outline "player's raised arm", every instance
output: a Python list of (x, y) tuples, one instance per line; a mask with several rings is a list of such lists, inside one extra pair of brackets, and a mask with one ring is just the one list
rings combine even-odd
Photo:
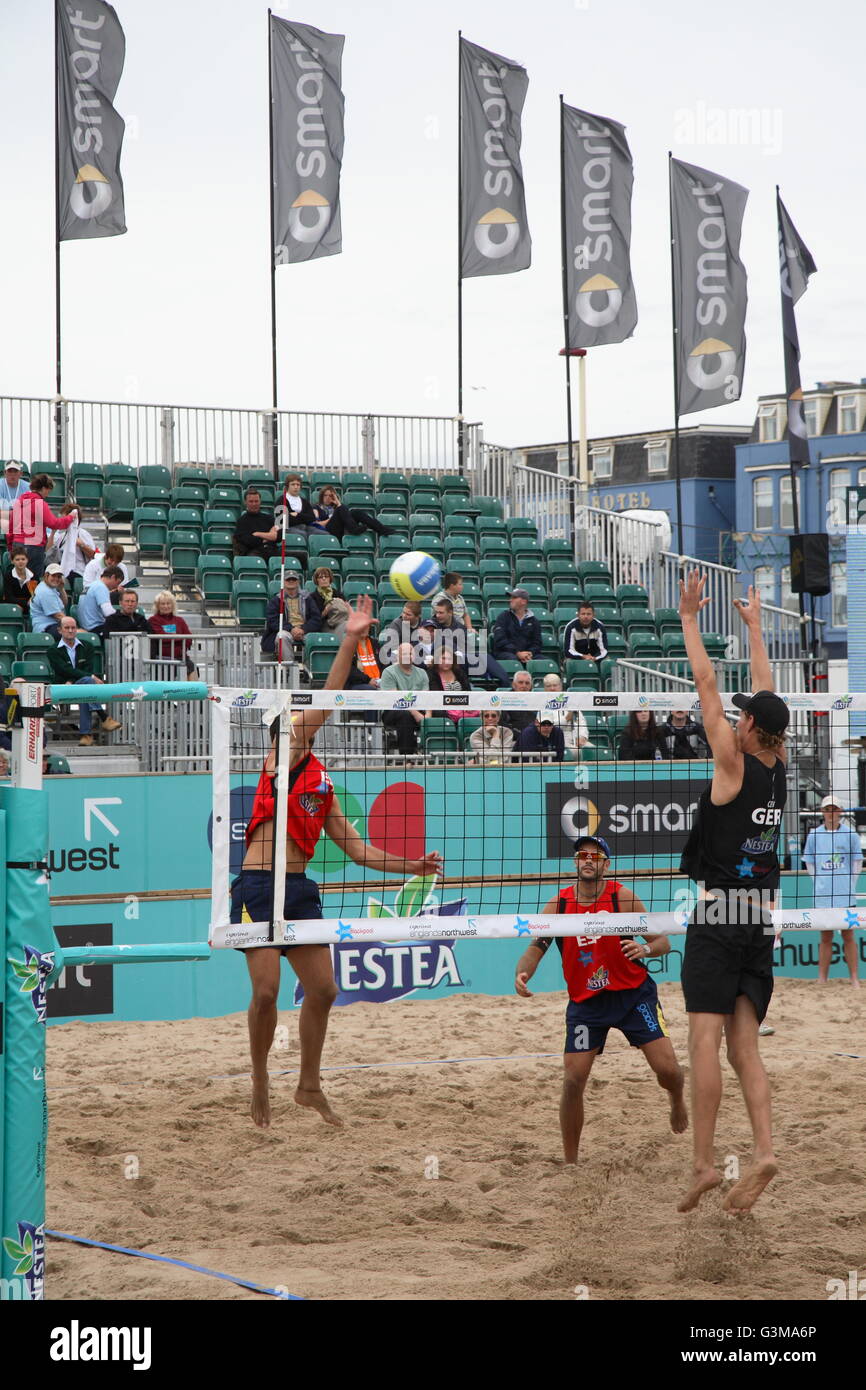
[(762, 690), (775, 691), (774, 680), (764, 641), (761, 620), (762, 615), (760, 595), (750, 584), (746, 600), (735, 599), (733, 603), (749, 632), (752, 693)]
[(686, 575), (685, 581), (680, 580), (680, 601), (679, 608), (687, 654), (700, 700), (704, 726), (715, 761), (734, 761), (738, 755), (735, 734), (725, 715), (719, 692), (714, 668), (704, 646), (698, 623), (698, 614), (710, 601), (702, 595), (707, 577), (694, 569)]
[[(323, 688), (329, 690), (344, 688), (357, 654), (357, 643), (368, 636), (371, 625), (374, 621), (372, 598), (368, 595), (360, 595), (354, 610), (350, 612), (341, 642), (335, 655)], [(331, 709), (321, 710), (307, 710), (296, 718), (293, 725), (294, 737), (310, 746), (318, 731), (331, 716)]]

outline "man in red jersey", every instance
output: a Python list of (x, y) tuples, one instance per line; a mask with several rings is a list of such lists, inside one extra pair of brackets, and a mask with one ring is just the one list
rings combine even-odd
[[(410, 861), (367, 844), (345, 817), (327, 773), (313, 752), (313, 739), (330, 716), (330, 711), (309, 709), (293, 715), (289, 760), (284, 917), (296, 920), (322, 919), (323, 915), (318, 885), (304, 873), (323, 830), (355, 864), (384, 872), (418, 875), (438, 874), (442, 858), (436, 851)], [(244, 950), (253, 990), (248, 1016), (252, 1066), (253, 1095), (251, 1111), (254, 1122), (264, 1129), (270, 1122), (267, 1061), (277, 1021), (281, 955), (285, 953), (305, 991), (299, 1019), (301, 1058), (295, 1103), (316, 1110), (327, 1123), (341, 1125), (321, 1090), (320, 1064), (329, 1013), (337, 993), (329, 946), (305, 944), (290, 946), (277, 944)], [(271, 748), (260, 778), (246, 835), (246, 852), (240, 875), (232, 882), (232, 922), (240, 922), (245, 908), (253, 922), (279, 916), (279, 901), (274, 901), (273, 855), (276, 767), (275, 747)], [(324, 689), (343, 689), (355, 658), (357, 643), (368, 635), (372, 619), (372, 600), (363, 595), (349, 618)], [(277, 720), (271, 727), (272, 740), (277, 738)]]
[[(567, 1008), (563, 1087), (560, 1105), (560, 1123), (566, 1164), (576, 1164), (584, 1118), (583, 1093), (596, 1056), (603, 1051), (610, 1028), (621, 1030), (631, 1045), (642, 1049), (660, 1085), (670, 1094), (670, 1124), (675, 1133), (682, 1133), (689, 1123), (684, 1098), (684, 1076), (669, 1039), (655, 984), (646, 971), (645, 959), (666, 954), (671, 949), (668, 936), (649, 936), (639, 939), (609, 936), (556, 937), (570, 1000)], [(604, 881), (611, 857), (607, 842), (598, 836), (583, 836), (575, 842), (576, 883), (552, 897), (542, 910), (547, 914), (645, 912), (646, 908), (632, 891), (615, 880)], [(515, 989), (520, 996), (531, 997), (527, 985), (550, 944), (550, 938), (538, 938), (526, 949), (516, 967)]]

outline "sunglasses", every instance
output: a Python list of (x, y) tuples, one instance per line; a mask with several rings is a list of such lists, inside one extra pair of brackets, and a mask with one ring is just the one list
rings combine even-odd
[(605, 861), (606, 857), (602, 852), (586, 851), (579, 851), (576, 855), (576, 859), (591, 862), (600, 862)]

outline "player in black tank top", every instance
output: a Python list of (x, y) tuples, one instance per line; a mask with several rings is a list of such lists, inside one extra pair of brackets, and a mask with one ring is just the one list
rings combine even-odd
[(681, 977), (689, 1023), (694, 1154), (692, 1180), (678, 1210), (694, 1210), (704, 1193), (722, 1182), (714, 1161), (714, 1137), (722, 1087), (719, 1047), (725, 1032), (729, 1059), (737, 1074), (751, 1123), (754, 1143), (754, 1165), (727, 1194), (722, 1205), (732, 1212), (748, 1211), (777, 1171), (771, 1136), (769, 1086), (758, 1049), (758, 1031), (772, 995), (773, 935), (770, 911), (779, 881), (778, 841), (787, 793), (784, 736), (789, 717), (786, 704), (774, 692), (772, 672), (763, 641), (760, 599), (750, 586), (747, 601), (734, 601), (749, 633), (753, 696), (735, 695), (731, 701), (741, 712), (735, 731), (725, 715), (713, 665), (706, 653), (698, 626), (698, 613), (710, 601), (702, 597), (706, 577), (692, 571), (681, 585), (680, 611), (685, 642), (714, 763), (713, 781), (702, 795), (680, 866), (698, 885), (699, 903), (688, 925)]

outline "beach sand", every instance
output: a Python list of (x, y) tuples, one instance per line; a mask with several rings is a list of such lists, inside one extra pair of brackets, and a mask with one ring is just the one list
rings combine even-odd
[[(263, 1132), (250, 1122), (246, 1016), (135, 1024), (73, 1023), (48, 1029), (49, 1138), (48, 1227), (169, 1256), (314, 1299), (613, 1300), (827, 1299), (827, 1281), (866, 1268), (866, 988), (778, 979), (769, 1020), (778, 1031), (761, 1045), (771, 1078), (779, 1175), (749, 1216), (729, 1217), (715, 1191), (688, 1217), (675, 1212), (689, 1172), (691, 1138), (670, 1132), (667, 1103), (641, 1054), (613, 1032), (589, 1082), (580, 1165), (563, 1167), (557, 1121), (565, 995), (544, 993), (530, 1000), (464, 995), (438, 1001), (361, 1004), (334, 1011), (325, 1053), (325, 1088), (347, 1126), (339, 1131), (292, 1103), (298, 1052), (296, 1015), (282, 1013), (272, 1064), (272, 1126)], [(46, 1296), (52, 1299), (258, 1299), (254, 1292), (182, 1269), (48, 1240)], [(717, 1134), (717, 1160), (730, 1171), (750, 1161), (750, 1132), (736, 1080), (725, 1063), (725, 1087)], [(686, 1021), (678, 985), (660, 990), (677, 1056), (686, 1063)]]

